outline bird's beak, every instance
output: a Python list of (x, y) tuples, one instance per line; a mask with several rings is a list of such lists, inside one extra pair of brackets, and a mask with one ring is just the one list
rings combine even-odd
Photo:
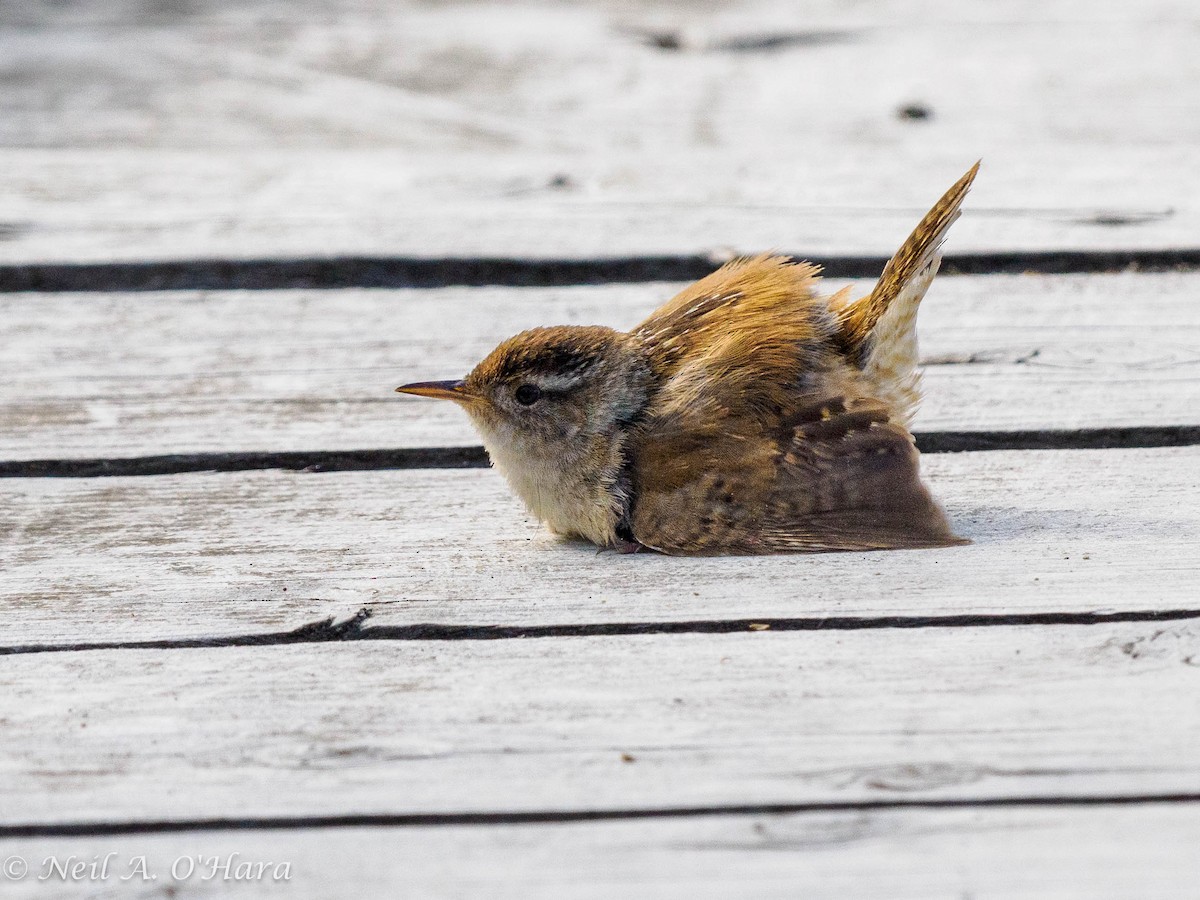
[(472, 395), (467, 392), (461, 380), (452, 380), (448, 381), (438, 381), (418, 382), (400, 386), (394, 389), (398, 392), (437, 399), (451, 400), (457, 402), (462, 402), (470, 399)]

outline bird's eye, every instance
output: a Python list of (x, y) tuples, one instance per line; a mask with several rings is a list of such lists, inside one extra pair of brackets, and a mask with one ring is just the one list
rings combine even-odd
[(542, 392), (536, 385), (530, 384), (522, 384), (516, 389), (515, 396), (516, 400), (523, 405), (529, 406), (534, 404), (540, 399)]

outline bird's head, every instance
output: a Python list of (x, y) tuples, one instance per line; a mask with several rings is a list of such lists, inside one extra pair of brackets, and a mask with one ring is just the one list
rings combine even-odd
[(564, 465), (581, 462), (601, 449), (598, 444), (633, 421), (646, 405), (651, 377), (642, 349), (633, 336), (600, 326), (565, 326), (529, 330), (504, 341), (461, 380), (407, 384), (395, 390), (404, 393), (456, 402), (470, 415), (494, 460), (505, 469), (521, 465), (521, 459), (560, 459)]

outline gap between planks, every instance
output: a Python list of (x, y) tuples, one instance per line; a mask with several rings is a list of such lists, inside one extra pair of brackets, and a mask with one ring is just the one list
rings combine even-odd
[[(0, 461), (0, 478), (56, 477), (63, 478), (122, 477), (221, 472), (254, 471), (274, 469), (313, 473), (386, 470), (490, 468), (490, 461), (483, 446), (464, 446), (336, 451), (299, 451), (272, 453), (219, 453), (175, 454), (145, 457)], [(1200, 445), (1200, 426), (1143, 427), (1001, 432), (916, 432), (914, 436), (919, 451), (925, 454), (1027, 450), (1138, 449)]]
[[(704, 277), (723, 261), (711, 255), (660, 255), (579, 259), (539, 259), (459, 257), (334, 257), (283, 259), (208, 259), (107, 263), (37, 263), (0, 265), (0, 292), (134, 292), (176, 290), (257, 290), (371, 288), (432, 288), (458, 286), (548, 287), (694, 280)], [(1200, 248), (1167, 249), (1053, 250), (948, 254), (943, 261), (942, 275), (1043, 274), (1104, 274), (1126, 271), (1190, 271), (1200, 267)], [(883, 256), (825, 256), (820, 257), (824, 275), (836, 278), (876, 278), (889, 259)], [(813, 254), (794, 252), (785, 254), (801, 260), (811, 259)]]
[(356, 828), (432, 828), (585, 823), (714, 817), (735, 817), (922, 810), (1121, 807), (1200, 804), (1200, 793), (1176, 793), (1120, 794), (1096, 796), (1023, 796), (941, 799), (905, 799), (838, 802), (754, 804), (718, 806), (480, 812), (466, 813), (430, 813), (146, 820), (142, 821), (31, 823), (0, 824), (0, 840), (37, 837), (113, 836), (191, 832), (274, 831)]
[(365, 607), (352, 617), (338, 622), (332, 618), (303, 625), (291, 631), (253, 633), (215, 637), (50, 644), (0, 645), (0, 655), (111, 650), (161, 650), (275, 646), (356, 641), (478, 641), (580, 637), (677, 635), (682, 634), (727, 634), (743, 632), (835, 632), (868, 630), (970, 628), (1036, 626), (1087, 626), (1120, 623), (1170, 622), (1200, 619), (1200, 609), (1185, 609), (1071, 613), (1067, 612), (909, 616), (829, 616), (817, 618), (786, 618), (722, 619), (658, 622), (618, 622), (514, 626), (425, 623), (367, 626), (372, 611)]

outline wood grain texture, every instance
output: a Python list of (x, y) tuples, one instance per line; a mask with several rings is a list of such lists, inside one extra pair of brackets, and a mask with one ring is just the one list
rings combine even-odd
[(1193, 144), (1097, 144), (1082, 148), (1034, 142), (1014, 148), (966, 137), (922, 140), (911, 147), (853, 142), (792, 152), (774, 144), (665, 154), (630, 151), (442, 153), (377, 150), (246, 150), (0, 149), (0, 263), (329, 256), (490, 256), (544, 259), (666, 254), (710, 254), (718, 259), (775, 248), (814, 257), (863, 254), (890, 256), (931, 204), (971, 161), (985, 157), (980, 179), (950, 240), (949, 252), (1194, 247), (1200, 227), (1200, 153)]
[(0, 790), (0, 823), (104, 822), (318, 815), (650, 809), (915, 798), (1074, 797), (1194, 791), (1200, 771), (1191, 741), (1200, 725), (1200, 708), (1191, 700), (1200, 685), (1200, 626), (1146, 623), (1082, 628), (1006, 628), (836, 633), (758, 633), (467, 642), (373, 643), (196, 651), (118, 650), (10, 657), (0, 673), (0, 716), (7, 722), (6, 771)]
[[(607, 555), (549, 539), (489, 472), (255, 473), (0, 483), (0, 651), (39, 645), (0, 664), (0, 826), (219, 817), (666, 809), (777, 804), (1123, 798), (1196, 792), (1200, 626), (1195, 621), (672, 634), (439, 641), (401, 639), (254, 647), (70, 650), (67, 645), (266, 636), (367, 610), (370, 625), (556, 625), (1109, 611), (1156, 612), (1195, 606), (1200, 574), (1200, 449), (942, 455), (924, 460), (934, 490), (972, 546), (938, 551), (705, 561)], [(0, 5), (0, 263), (355, 256), (587, 258), (783, 249), (809, 256), (889, 254), (950, 180), (981, 155), (985, 172), (949, 247), (955, 252), (1194, 247), (1200, 230), (1200, 69), (1194, 4), (1004, 0), (969, 10), (949, 0), (897, 5), (818, 0), (800, 18), (783, 0), (633, 6), (605, 1), (530, 9), (367, 0), (30, 3)], [(631, 325), (672, 286), (605, 289), (16, 296), (0, 298), (0, 460), (210, 451), (411, 447), (476, 443), (454, 412), (389, 396), (399, 381), (458, 374), (504, 335), (547, 319)], [(0, 856), (129, 851), (162, 863), (196, 852), (296, 860), (291, 896), (376, 896), (404, 887), (431, 896), (1193, 897), (1200, 807), (1180, 803), (723, 815), (551, 825), (273, 830), (0, 842)], [(928, 431), (1194, 424), (1200, 404), (1199, 275), (943, 279), (924, 317)], [(28, 879), (5, 890), (44, 897), (46, 885)], [(190, 884), (182, 893), (235, 893), (228, 885)], [(123, 884), (58, 890), (109, 897)]]
[[(600, 324), (629, 329), (678, 288), (676, 284), (580, 288), (180, 293), (121, 295), (0, 295), (0, 459), (78, 458), (215, 451), (327, 450), (479, 444), (465, 416), (455, 407), (394, 395), (393, 386), (421, 379), (459, 377), (505, 337), (538, 324)], [(941, 277), (924, 302), (920, 322), (926, 392), (917, 430), (996, 430), (1200, 424), (1200, 273), (1162, 275)], [(871, 282), (856, 283), (864, 294)]]
[[(28, 860), (35, 875), (6, 886), (6, 897), (22, 900), (47, 897), (50, 884), (33, 880), (47, 856), (90, 860), (115, 853), (107, 881), (52, 885), (56, 896), (100, 898), (128, 897), (131, 883), (119, 883), (134, 857), (145, 856), (147, 870), (158, 875), (158, 888), (171, 885), (184, 894), (218, 887), (203, 879), (210, 861), (291, 862), (290, 882), (218, 883), (221, 895), (305, 898), (357, 898), (389, 895), (401, 884), (406, 895), (425, 897), (564, 898), (787, 898), (887, 900), (982, 897), (992, 900), (1127, 900), (1131, 897), (1191, 900), (1200, 871), (1194, 850), (1200, 839), (1200, 816), (1192, 806), (1109, 809), (1010, 809), (866, 812), (697, 818), (554, 825), (404, 829), (387, 828), (23, 840), (3, 840), (0, 852)], [(181, 856), (204, 860), (191, 879), (171, 880), (171, 868)]]
[[(370, 0), (278, 6), (267, 2), (156, 7), (119, 0), (103, 0), (60, 10), (45, 1), (6, 9), (0, 22), (0, 47), (12, 88), (5, 94), (0, 141), (11, 146), (61, 147), (133, 144), (150, 147), (345, 146), (457, 149), (638, 148), (654, 154), (709, 146), (774, 145), (786, 156), (814, 143), (936, 147), (948, 137), (1019, 147), (1036, 139), (1071, 144), (1194, 142), (1200, 135), (1200, 68), (1192, 40), (1200, 15), (1193, 5), (1170, 0), (1127, 6), (1055, 0), (1039, 5), (1036, 16), (1019, 0), (968, 10), (950, 0), (929, 0), (913, 7), (831, 0), (807, 6), (802, 16), (787, 2), (537, 5), (517, 20), (503, 6), (460, 3), (395, 5)], [(926, 117), (901, 112), (915, 103), (926, 107)], [(1155, 53), (1129, 53), (1137, 46), (1154, 47)]]
[(567, 256), (786, 249), (808, 254), (891, 253), (924, 210), (971, 161), (984, 156), (984, 173), (953, 239), (953, 250), (1191, 246), (1199, 229), (1200, 68), (1193, 38), (1200, 14), (1187, 3), (1093, 4), (998, 2), (970, 10), (948, 0), (889, 7), (832, 0), (806, 6), (802, 17), (786, 2), (541, 6), (517, 22), (503, 6), (452, 3), (420, 6), (351, 0), (334, 5), (206, 4), (168, 7), (104, 0), (90, 4), (12, 3), (0, 12), (0, 259), (10, 262), (224, 256), (364, 254)]
[(1195, 475), (1200, 447), (1156, 450), (1022, 451), (926, 456), (922, 468), (956, 531), (976, 543), (940, 550), (699, 560), (596, 552), (591, 546), (559, 543), (531, 521), (494, 471), (405, 471), (326, 474), (271, 472), (73, 480), (13, 479), (0, 484), (0, 600), (9, 610), (2, 645), (144, 640), (285, 631), (330, 616), (344, 618), (366, 606), (375, 625), (423, 623), (533, 625), (806, 617), (1193, 609), (1200, 575), (1200, 484)]

